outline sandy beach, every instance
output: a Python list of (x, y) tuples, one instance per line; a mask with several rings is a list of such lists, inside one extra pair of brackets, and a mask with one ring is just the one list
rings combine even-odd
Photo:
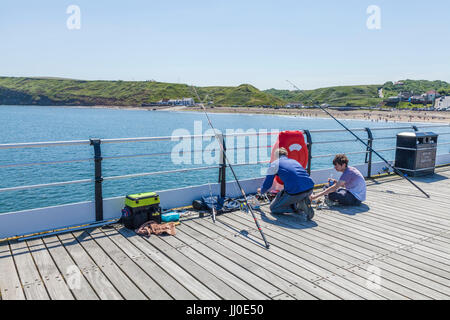
[[(340, 111), (332, 109), (327, 110), (338, 119), (366, 120), (376, 122), (400, 122), (439, 123), (450, 124), (450, 111), (432, 111), (392, 110), (360, 110)], [(206, 107), (208, 113), (255, 114), (280, 115), (319, 118), (329, 118), (329, 116), (320, 109), (274, 109), (250, 107)], [(171, 107), (165, 106), (158, 107), (114, 106), (105, 106), (100, 105), (96, 106), (58, 106), (58, 107), (81, 108), (102, 108), (115, 109), (138, 110), (158, 111), (189, 112), (203, 112), (202, 107), (195, 107), (175, 106)]]
[[(388, 110), (384, 111), (376, 110), (361, 110), (341, 111), (330, 109), (327, 110), (334, 116), (339, 119), (367, 120), (377, 122), (418, 122), (441, 123), (450, 124), (450, 112), (440, 111), (422, 111), (400, 110)], [(237, 113), (260, 114), (266, 114), (283, 115), (318, 118), (329, 118), (329, 116), (320, 109), (283, 109), (251, 108), (241, 107), (237, 108), (225, 107), (208, 107), (207, 110), (210, 113)], [(191, 107), (183, 109), (183, 111), (202, 111), (201, 107)]]

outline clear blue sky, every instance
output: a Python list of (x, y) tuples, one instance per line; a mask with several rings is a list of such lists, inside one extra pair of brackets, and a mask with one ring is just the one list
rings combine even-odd
[[(292, 89), (286, 79), (305, 89), (337, 85), (376, 84), (407, 78), (450, 81), (450, 0), (409, 1), (403, 0), (318, 0), (314, 1), (292, 0), (139, 0), (117, 1), (89, 0), (42, 0), (38, 1), (0, 0), (0, 76), (50, 76), (92, 80), (96, 79), (115, 80), (154, 80), (168, 82), (178, 82), (203, 86), (210, 85), (237, 85), (248, 82), (261, 89), (276, 88)], [(69, 16), (66, 12), (69, 5), (78, 5), (81, 10), (81, 30), (69, 30), (65, 24)], [(381, 30), (369, 30), (365, 24), (370, 15), (365, 12), (370, 5), (377, 5), (381, 10)]]

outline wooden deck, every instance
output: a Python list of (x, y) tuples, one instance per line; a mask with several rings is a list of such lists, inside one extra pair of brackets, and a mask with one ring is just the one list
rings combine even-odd
[(264, 248), (258, 232), (249, 214), (238, 212), (220, 216), (214, 224), (209, 217), (185, 219), (177, 228), (177, 236), (143, 238), (117, 224), (113, 229), (93, 229), (21, 242), (0, 243), (0, 290), (2, 299), (450, 299), (450, 168), (440, 168), (434, 176), (414, 179), (433, 198), (427, 199), (407, 182), (397, 177), (389, 177), (368, 182), (368, 199), (365, 205), (357, 208), (341, 208), (337, 210), (317, 210), (313, 223), (302, 223), (294, 216), (272, 217), (264, 207), (259, 221), (271, 246), (269, 251)]

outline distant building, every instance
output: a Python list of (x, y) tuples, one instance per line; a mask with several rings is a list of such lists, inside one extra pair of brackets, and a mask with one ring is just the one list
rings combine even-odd
[(443, 96), (436, 100), (435, 105), (435, 109), (438, 110), (450, 110), (450, 96)]
[(158, 102), (159, 105), (176, 106), (191, 106), (195, 105), (194, 99), (192, 98), (185, 98), (181, 99), (162, 99), (159, 101)]
[(394, 85), (399, 86), (403, 86), (406, 84), (404, 82), (400, 81), (396, 82), (395, 81)]
[(284, 107), (287, 108), (302, 108), (305, 106), (301, 103), (289, 103)]
[(425, 95), (425, 97), (426, 101), (432, 103), (435, 99), (440, 97), (439, 93), (437, 91), (433, 90), (430, 90), (432, 91), (428, 91)]
[(407, 91), (403, 91), (398, 94), (398, 96), (401, 102), (402, 101), (409, 101), (410, 97), (411, 99), (412, 93)]
[(389, 105), (391, 105), (399, 103), (401, 101), (399, 96), (391, 96), (393, 97), (389, 97), (386, 102)]
[(426, 98), (422, 95), (415, 95), (410, 98), (410, 102), (414, 104), (425, 104), (426, 102)]

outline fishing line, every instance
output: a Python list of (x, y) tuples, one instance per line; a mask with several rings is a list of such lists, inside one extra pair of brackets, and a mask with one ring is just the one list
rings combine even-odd
[[(428, 198), (430, 198), (430, 196), (424, 191), (405, 175), (398, 170), (398, 169), (393, 166), (383, 157), (376, 151), (361, 139), (342, 123), (333, 116), (333, 115), (320, 105), (318, 105), (319, 108), (326, 113), (337, 122), (346, 130), (350, 133), (359, 141), (367, 147), (370, 151), (374, 153), (381, 159), (397, 174), (408, 181), (420, 191)], [(301, 90), (294, 84), (291, 81), (287, 80), (285, 80), (289, 83), (295, 88), (299, 91), (301, 92)]]
[(246, 195), (239, 181), (231, 163), (228, 158), (224, 147), (221, 141), (218, 136), (217, 131), (214, 127), (204, 105), (197, 92), (194, 86), (192, 86), (193, 89), (200, 103), (199, 103), (203, 110), (205, 114), (210, 127), (213, 131), (216, 139), (219, 144), (222, 153), (225, 161), (230, 169), (244, 199), (246, 205), (251, 213), (257, 227), (259, 231), (267, 249), (269, 249), (270, 245), (267, 241), (265, 236), (253, 210), (249, 203)]

